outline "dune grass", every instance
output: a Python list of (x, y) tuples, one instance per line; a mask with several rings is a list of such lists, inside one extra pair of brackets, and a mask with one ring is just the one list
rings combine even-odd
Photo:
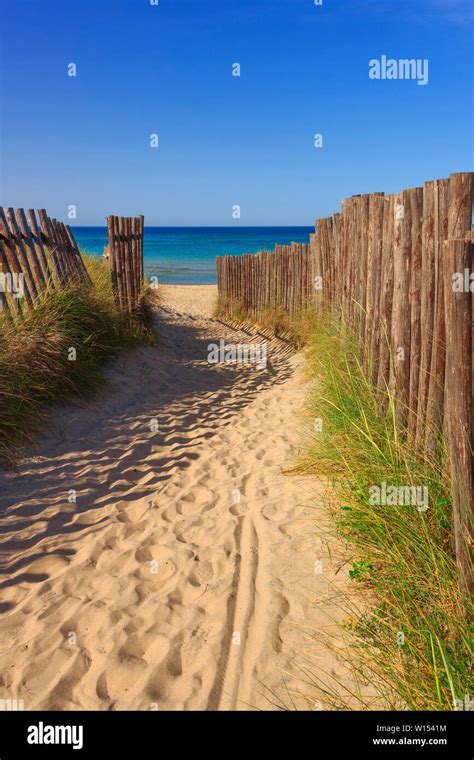
[[(375, 393), (364, 369), (356, 342), (348, 332), (341, 333), (340, 323), (315, 317), (306, 352), (309, 373), (316, 380), (309, 404), (310, 416), (322, 421), (300, 465), (301, 471), (324, 477), (328, 483), (328, 504), (335, 531), (352, 545), (355, 558), (350, 576), (370, 601), (369, 609), (351, 623), (349, 664), (361, 681), (370, 682), (380, 695), (379, 706), (416, 710), (459, 710), (472, 693), (469, 612), (459, 588), (453, 549), (452, 508), (449, 478), (443, 464), (442, 448), (439, 456), (421, 454), (399, 436), (395, 427), (393, 398), (387, 397), (387, 415), (380, 414)], [(371, 505), (370, 488), (383, 482), (398, 486), (428, 486), (429, 508), (423, 513), (415, 505)], [(345, 705), (340, 690), (335, 690), (333, 706), (341, 710)]]
[(10, 461), (21, 444), (30, 441), (41, 428), (47, 418), (47, 404), (82, 397), (97, 389), (102, 382), (100, 367), (118, 352), (153, 340), (151, 301), (155, 298), (153, 292), (145, 290), (136, 314), (131, 317), (119, 311), (114, 301), (109, 273), (102, 261), (91, 257), (84, 257), (92, 282), (91, 288), (79, 284), (46, 293), (33, 309), (14, 319), (0, 318), (0, 460)]

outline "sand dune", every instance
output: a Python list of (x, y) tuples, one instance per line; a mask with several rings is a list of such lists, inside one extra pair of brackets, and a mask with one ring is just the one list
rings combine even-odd
[[(214, 288), (167, 288), (160, 315), (161, 347), (141, 349), (118, 360), (105, 372), (111, 385), (99, 397), (82, 405), (55, 410), (37, 446), (15, 471), (0, 473), (1, 530), (0, 698), (24, 699), (25, 709), (128, 709), (215, 710), (276, 709), (294, 699), (298, 707), (311, 707), (311, 700), (325, 702), (322, 694), (301, 684), (293, 664), (306, 650), (323, 670), (344, 679), (346, 674), (331, 650), (310, 640), (311, 628), (323, 633), (332, 629), (331, 616), (339, 616), (337, 590), (345, 587), (340, 547), (329, 544), (311, 501), (322, 489), (315, 480), (285, 475), (299, 444), (300, 415), (307, 390), (302, 373), (302, 359), (276, 338), (270, 341), (268, 369), (207, 363), (207, 345), (222, 338), (233, 343), (267, 340), (209, 318)], [(315, 562), (322, 562), (323, 573), (315, 572)]]

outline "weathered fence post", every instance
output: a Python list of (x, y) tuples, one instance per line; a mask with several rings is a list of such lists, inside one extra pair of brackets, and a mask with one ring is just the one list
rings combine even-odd
[(446, 331), (446, 363), (444, 403), (445, 407), (445, 434), (451, 469), (453, 504), (453, 520), (457, 563), (462, 584), (472, 590), (473, 500), (473, 458), (472, 453), (474, 429), (473, 420), (473, 397), (472, 337), (473, 295), (470, 289), (470, 277), (473, 261), (473, 246), (468, 240), (448, 240), (444, 244), (443, 258)]
[(138, 303), (143, 282), (144, 267), (143, 262), (143, 249), (144, 217), (118, 217), (114, 215), (107, 217), (107, 228), (109, 244), (109, 263), (111, 274), (113, 292), (120, 308), (132, 312)]

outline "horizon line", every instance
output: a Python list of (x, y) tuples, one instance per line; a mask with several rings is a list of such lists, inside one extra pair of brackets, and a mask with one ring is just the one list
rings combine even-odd
[[(238, 226), (230, 225), (161, 225), (145, 224), (143, 228), (152, 227), (160, 229), (237, 229), (259, 229), (263, 228), (278, 229), (311, 228), (315, 225), (307, 224), (281, 225), (271, 225), (267, 224), (263, 225), (242, 225)], [(78, 224), (72, 225), (68, 225), (73, 229), (79, 227), (96, 227), (98, 228), (107, 227), (107, 225), (91, 224)]]

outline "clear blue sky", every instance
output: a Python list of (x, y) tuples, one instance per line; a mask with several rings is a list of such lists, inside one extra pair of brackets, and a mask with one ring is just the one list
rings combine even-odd
[[(106, 214), (145, 214), (147, 225), (304, 225), (338, 210), (342, 197), (379, 190), (393, 192), (472, 167), (471, 0), (324, 0), (320, 7), (311, 0), (160, 0), (156, 8), (147, 0), (0, 0), (2, 71), (0, 199), (4, 206), (46, 208), (50, 215), (65, 220), (69, 204), (77, 205), (77, 225), (103, 224)], [(368, 77), (369, 60), (385, 54), (394, 58), (429, 59), (429, 84), (421, 87), (416, 81), (374, 81)], [(149, 148), (150, 133), (159, 133), (159, 149)], [(313, 134), (323, 133), (323, 149), (313, 147)], [(241, 205), (241, 222), (232, 220), (232, 205)], [(77, 78), (67, 77), (67, 64), (77, 64)], [(232, 63), (241, 64), (241, 78), (232, 77)]]

